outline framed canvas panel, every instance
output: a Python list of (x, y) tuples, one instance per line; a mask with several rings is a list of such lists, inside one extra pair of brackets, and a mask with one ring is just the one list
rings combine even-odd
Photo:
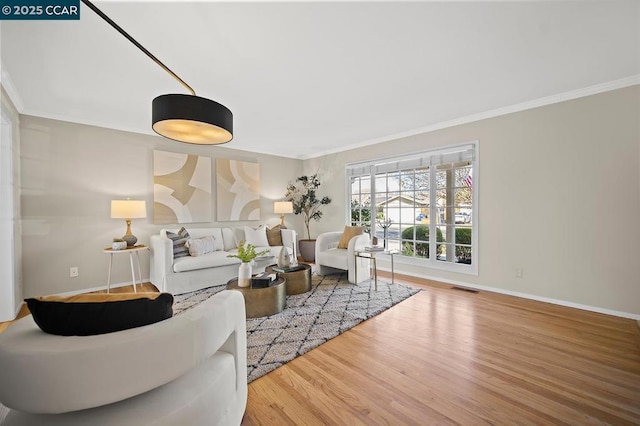
[(153, 218), (155, 224), (174, 224), (204, 222), (212, 222), (211, 211), (212, 192), (211, 167), (212, 163), (210, 157), (154, 150), (153, 172), (154, 176), (154, 201)]
[(258, 163), (247, 162), (216, 158), (216, 165), (217, 216), (217, 221), (260, 220), (260, 168)]

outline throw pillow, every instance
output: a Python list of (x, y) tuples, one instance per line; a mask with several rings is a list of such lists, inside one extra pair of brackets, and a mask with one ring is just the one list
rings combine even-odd
[(206, 236), (199, 238), (192, 238), (188, 240), (185, 244), (187, 248), (188, 246), (189, 254), (194, 257), (199, 256), (216, 251), (216, 239), (212, 236)]
[(272, 228), (267, 228), (266, 233), (269, 246), (283, 246), (282, 238), (281, 233), (281, 229), (286, 229), (286, 227), (279, 225), (277, 225)]
[(169, 231), (166, 232), (167, 237), (173, 241), (173, 249), (174, 259), (180, 257), (189, 256), (189, 251), (187, 247), (186, 248), (186, 243), (190, 237), (188, 232), (183, 226), (177, 234)]
[(363, 233), (363, 227), (359, 226), (345, 226), (343, 233), (340, 240), (338, 244), (338, 249), (347, 249), (350, 240), (354, 237)]
[(257, 247), (268, 247), (269, 244), (266, 233), (266, 226), (260, 226), (256, 229), (246, 226), (244, 227), (245, 239), (245, 244), (252, 244)]
[(172, 316), (173, 296), (169, 293), (143, 293), (93, 294), (66, 296), (49, 296), (24, 299), (36, 323), (46, 333), (65, 336), (85, 336), (109, 333), (156, 323)]

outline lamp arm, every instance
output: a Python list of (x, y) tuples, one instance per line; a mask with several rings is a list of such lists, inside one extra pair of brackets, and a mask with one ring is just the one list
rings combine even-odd
[(192, 95), (196, 95), (195, 91), (183, 80), (172, 71), (151, 53), (138, 42), (92, 3), (88, 0), (82, 0), (82, 2), (91, 9), (99, 16), (137, 47), (163, 69), (187, 89)]

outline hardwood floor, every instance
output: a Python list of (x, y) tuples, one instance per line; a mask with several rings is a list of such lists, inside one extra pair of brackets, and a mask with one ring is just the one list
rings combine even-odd
[[(503, 424), (507, 425), (586, 424), (640, 425), (640, 331), (637, 321), (486, 292), (472, 293), (452, 289), (450, 285), (424, 280), (407, 279), (396, 275), (396, 281), (418, 287), (423, 291), (251, 383), (243, 425), (301, 425), (330, 424), (368, 425), (379, 424), (405, 425), (458, 424), (466, 425)], [(143, 291), (157, 291), (150, 283)], [(130, 286), (116, 291), (132, 291)]]
[(251, 383), (243, 425), (300, 424), (459, 424), (468, 425), (491, 424), (640, 424), (640, 341), (636, 321), (486, 292), (472, 294), (437, 283), (416, 284), (404, 282), (425, 289), (420, 293)]

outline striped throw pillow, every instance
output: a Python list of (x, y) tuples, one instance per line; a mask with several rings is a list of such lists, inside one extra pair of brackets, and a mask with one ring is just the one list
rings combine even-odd
[(173, 243), (173, 255), (174, 259), (181, 257), (189, 256), (189, 250), (186, 244), (190, 236), (187, 230), (183, 227), (176, 233), (171, 232), (167, 231), (166, 233), (167, 237), (171, 239)]

